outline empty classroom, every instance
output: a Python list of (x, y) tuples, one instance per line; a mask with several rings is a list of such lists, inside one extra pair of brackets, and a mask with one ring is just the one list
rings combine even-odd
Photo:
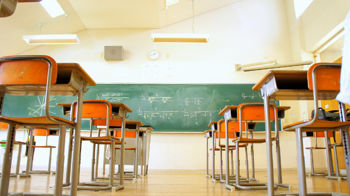
[(350, 181), (346, 178), (350, 171), (350, 123), (348, 119), (350, 106), (350, 0), (116, 0), (0, 0), (0, 195), (126, 195), (270, 195), (349, 195)]

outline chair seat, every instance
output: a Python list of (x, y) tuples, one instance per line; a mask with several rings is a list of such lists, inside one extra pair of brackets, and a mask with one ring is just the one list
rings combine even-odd
[[(111, 144), (111, 142), (109, 141), (99, 141), (94, 140), (90, 141), (91, 143), (96, 144)], [(115, 144), (121, 144), (121, 141), (115, 141)], [(125, 143), (126, 145), (126, 142)]]
[[(35, 124), (50, 125), (54, 125), (58, 124), (51, 121), (49, 121), (45, 116), (37, 117), (16, 117), (0, 116), (0, 119), (2, 119), (18, 123), (25, 124)], [(73, 126), (76, 124), (73, 122), (59, 117), (51, 116), (54, 119), (58, 121), (64, 122), (72, 125)]]
[(46, 145), (48, 146), (44, 145), (46, 146), (31, 146), (34, 148), (56, 148), (56, 146), (52, 146)]
[[(22, 144), (27, 145), (27, 143), (25, 142), (19, 141), (15, 141), (14, 144)], [(6, 144), (6, 141), (0, 141), (0, 144)]]
[[(242, 138), (241, 138), (239, 142), (242, 143), (265, 143), (266, 141), (266, 139), (264, 138), (258, 139)], [(235, 138), (237, 139), (231, 140), (234, 142), (238, 140), (239, 140), (239, 138)], [(275, 139), (275, 137), (272, 137), (271, 140), (274, 141)]]
[(99, 137), (91, 137), (81, 136), (82, 141), (83, 140), (94, 141), (108, 141), (115, 140), (120, 141), (120, 138), (115, 137), (111, 136), (110, 137), (109, 139), (107, 136)]
[[(309, 128), (306, 130), (302, 130), (305, 132), (313, 132), (322, 131), (322, 132), (325, 131), (318, 128), (333, 129), (336, 129), (345, 126), (349, 126), (350, 124), (350, 122), (329, 121), (321, 120), (316, 120), (313, 124), (305, 126), (303, 126), (302, 125), (305, 123), (309, 122), (313, 119), (309, 119), (309, 120), (300, 121), (289, 125), (284, 126), (283, 129), (286, 131), (295, 131), (295, 130), (294, 126), (302, 126), (302, 129), (303, 128)], [(313, 130), (312, 128), (317, 128)]]
[[(132, 147), (134, 148), (125, 148), (125, 150), (136, 150), (136, 147)], [(115, 149), (121, 149), (121, 147), (115, 147)]]
[[(248, 145), (246, 144), (239, 144), (239, 147), (245, 147)], [(235, 145), (229, 145), (229, 148), (233, 147), (234, 148), (237, 146)], [(225, 144), (221, 144), (221, 147), (225, 147), (226, 145)]]
[(326, 147), (307, 147), (304, 149), (326, 149)]

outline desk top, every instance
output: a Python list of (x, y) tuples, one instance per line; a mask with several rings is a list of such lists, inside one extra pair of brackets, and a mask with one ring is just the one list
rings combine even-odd
[(87, 82), (87, 86), (96, 86), (96, 84), (95, 82), (86, 72), (78, 63), (57, 63), (58, 69), (58, 75), (65, 74), (70, 74), (71, 71), (73, 71), (77, 73)]
[[(222, 109), (219, 113), (219, 115), (224, 115), (227, 110), (237, 110), (238, 108), (238, 106), (226, 106), (226, 107)], [(290, 106), (276, 106), (278, 111), (284, 111), (290, 109)]]
[(205, 133), (211, 132), (211, 130), (207, 130), (203, 132), (203, 133), (207, 134)]
[(217, 121), (211, 121), (209, 125), (207, 126), (209, 127), (213, 124), (217, 124)]
[[(121, 107), (125, 108), (126, 112), (131, 113), (133, 112), (130, 108), (123, 103), (111, 103), (112, 107), (112, 108), (116, 108)], [(72, 103), (57, 103), (57, 106), (66, 108), (70, 108)]]
[[(139, 132), (153, 131), (154, 129), (149, 125), (142, 125), (141, 127), (140, 125), (140, 129)], [(145, 131), (144, 129), (145, 127)]]
[[(314, 96), (313, 95), (313, 90), (309, 90), (308, 77), (308, 72), (304, 70), (294, 70), (290, 71), (270, 71), (251, 89), (258, 91), (262, 90), (262, 86), (266, 86), (266, 90), (267, 94), (271, 100), (313, 100)], [(330, 100), (334, 99), (338, 95), (339, 91), (335, 90), (317, 90), (318, 96), (317, 94), (319, 100)]]
[(259, 91), (262, 87), (265, 84), (269, 81), (274, 77), (278, 78), (279, 82), (284, 84), (287, 83), (291, 83), (292, 80), (293, 82), (293, 88), (291, 89), (303, 89), (308, 90), (307, 83), (307, 71), (305, 70), (271, 70), (254, 86), (253, 86), (252, 90)]

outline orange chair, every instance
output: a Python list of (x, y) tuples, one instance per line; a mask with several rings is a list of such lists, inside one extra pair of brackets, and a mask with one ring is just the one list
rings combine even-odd
[[(125, 138), (129, 138), (134, 141), (134, 143), (135, 147), (126, 147), (125, 150), (128, 151), (133, 151), (134, 154), (133, 159), (133, 166), (134, 166), (132, 174), (128, 174), (128, 172), (125, 172), (124, 179), (127, 180), (134, 180), (134, 183), (139, 176), (138, 175), (138, 156), (137, 156), (140, 149), (138, 146), (139, 136), (139, 130), (140, 126), (144, 126), (143, 125), (141, 121), (126, 121), (126, 125), (125, 127), (126, 131), (125, 134)], [(110, 128), (110, 129), (115, 137), (121, 137), (122, 132), (120, 130), (121, 127), (112, 127), (114, 128)], [(119, 163), (118, 165), (118, 171), (116, 174), (117, 176), (120, 172), (121, 167)], [(121, 147), (117, 146), (114, 148), (117, 150), (121, 150)], [(103, 166), (103, 171), (105, 171), (105, 165), (106, 165), (104, 161)], [(98, 126), (99, 132), (104, 128)], [(98, 179), (105, 179), (107, 178), (101, 177), (95, 177)], [(99, 152), (97, 152), (97, 160), (99, 156)], [(96, 163), (96, 171), (98, 166)], [(114, 179), (119, 179), (118, 177)]]
[[(310, 159), (311, 169), (311, 173), (307, 174), (310, 176), (324, 176), (328, 174), (326, 173), (315, 173), (314, 170), (313, 154), (313, 150), (321, 150), (319, 149), (325, 150), (328, 148), (324, 147), (319, 147), (318, 145), (317, 138), (324, 138), (324, 133), (322, 132), (313, 132), (313, 133), (315, 140), (315, 146), (311, 147), (307, 147), (304, 149), (310, 150)], [(326, 145), (329, 145), (329, 141), (332, 136), (333, 138), (333, 132), (328, 132), (327, 141)], [(327, 161), (330, 157), (326, 157)]]
[[(33, 130), (33, 136), (45, 136), (46, 138), (46, 144), (44, 145), (39, 146), (39, 145), (32, 146), (32, 155), (33, 156), (29, 157), (30, 161), (30, 167), (29, 165), (30, 170), (29, 173), (32, 174), (50, 174), (50, 173), (54, 174), (56, 172), (51, 172), (52, 149), (55, 148), (57, 147), (55, 146), (48, 145), (48, 136), (53, 133), (54, 133), (55, 136), (57, 132), (58, 134), (58, 130), (56, 129), (41, 128), (37, 128)], [(48, 148), (49, 150), (48, 168), (49, 169), (45, 171), (39, 170), (33, 170), (34, 153), (34, 149), (36, 148)], [(30, 130), (28, 134), (29, 136), (30, 134)]]
[[(244, 138), (243, 131), (247, 130), (244, 126), (243, 122), (262, 122), (265, 120), (264, 111), (264, 103), (243, 103), (238, 106), (237, 113), (237, 118), (239, 121), (239, 136), (232, 141), (236, 143), (236, 146), (241, 144), (241, 143), (245, 144), (249, 144), (266, 143), (266, 138), (258, 139), (248, 138), (246, 134)], [(239, 151), (236, 151), (236, 177), (236, 181), (233, 186), (238, 189), (249, 190), (266, 190), (267, 188), (266, 183), (257, 183), (241, 184), (238, 177), (240, 172), (239, 159)], [(275, 132), (275, 136), (272, 140), (278, 139), (278, 118), (277, 114), (278, 114), (276, 106), (270, 102), (270, 120), (275, 121), (275, 125), (276, 129)]]
[[(90, 120), (90, 136), (81, 136), (81, 141), (89, 141), (94, 144), (109, 144), (111, 148), (111, 157), (109, 166), (110, 170), (109, 175), (109, 183), (100, 182), (96, 182), (94, 176), (95, 160), (94, 162), (95, 153), (95, 149), (96, 145), (93, 145), (93, 153), (92, 164), (91, 181), (84, 183), (78, 183), (84, 186), (78, 186), (78, 190), (107, 190), (114, 189), (119, 190), (124, 188), (124, 152), (125, 124), (126, 112), (133, 112), (126, 105), (120, 104), (116, 107), (112, 107), (111, 103), (105, 100), (84, 100), (82, 110), (82, 118)], [(114, 184), (115, 146), (116, 144), (120, 144), (122, 146), (121, 161), (121, 170), (119, 184)], [(98, 137), (92, 135), (92, 126), (106, 126), (106, 136), (96, 136)], [(114, 127), (121, 127), (122, 132), (121, 137), (116, 137), (115, 135), (111, 135), (111, 129)], [(76, 118), (76, 101), (72, 103), (73, 118)], [(80, 167), (77, 171), (72, 171), (80, 173)]]
[[(7, 103), (3, 103), (5, 94), (20, 95), (28, 96), (29, 95), (45, 95), (45, 116), (35, 117), (22, 117), (0, 116), (0, 121), (9, 124), (6, 146), (3, 163), (1, 183), (1, 195), (7, 195), (8, 193), (10, 172), (11, 168), (11, 159), (13, 151), (14, 138), (16, 131), (16, 125), (24, 126), (32, 128), (40, 127), (59, 128), (59, 142), (57, 160), (55, 186), (54, 191), (55, 195), (61, 195), (62, 193), (64, 158), (64, 146), (66, 131), (66, 127), (75, 127), (75, 123), (58, 117), (51, 116), (49, 109), (51, 92), (52, 93), (60, 94), (62, 92), (54, 91), (54, 84), (56, 84), (58, 73), (58, 66), (54, 59), (48, 56), (15, 56), (11, 57), (4, 57), (0, 59), (0, 66), (1, 70), (0, 83), (2, 90), (1, 95), (1, 101), (0, 105)], [(29, 145), (29, 152), (28, 156), (31, 157), (32, 142), (30, 142)], [(33, 138), (33, 131), (31, 131), (31, 141)]]
[[(335, 121), (327, 121), (318, 119), (318, 112), (316, 112), (313, 118), (309, 120), (306, 120), (288, 125), (284, 127), (284, 131), (292, 131), (296, 133), (297, 145), (298, 171), (299, 191), (299, 195), (307, 195), (307, 190), (305, 172), (305, 166), (303, 150), (302, 132), (324, 132), (326, 136), (328, 131), (336, 131), (341, 130), (347, 132), (350, 125), (346, 118), (346, 114), (344, 105), (340, 103), (340, 116), (342, 121), (337, 122)], [(322, 63), (318, 63), (311, 66), (308, 71), (307, 76), (308, 86), (309, 90), (312, 90), (313, 94), (314, 111), (317, 111), (319, 107), (317, 102), (320, 100), (327, 100), (335, 98), (331, 95), (335, 93), (340, 91), (340, 78), (341, 66), (340, 64)], [(327, 157), (330, 157), (329, 151), (329, 147), (330, 146), (326, 145), (326, 149)], [(317, 195), (329, 195), (332, 193), (317, 193)], [(328, 169), (329, 168), (331, 164), (329, 158), (327, 162)], [(349, 149), (349, 144), (346, 144), (345, 149)], [(328, 176), (330, 176), (330, 168), (328, 170)]]
[[(231, 168), (232, 166), (231, 175), (227, 171), (225, 175), (223, 173), (223, 165), (222, 167), (223, 162), (222, 153), (226, 151), (225, 144), (222, 144), (220, 140), (225, 139), (225, 130), (224, 119), (222, 119), (217, 122), (217, 131), (214, 131), (215, 138), (216, 138), (214, 142), (213, 143), (213, 147), (211, 150), (215, 149), (213, 152), (213, 181), (217, 181), (217, 177), (215, 174), (215, 155), (214, 151), (219, 151), (220, 153), (220, 173), (219, 178), (220, 182), (225, 182), (225, 180), (227, 176), (229, 177), (229, 181), (235, 181), (233, 158), (233, 150), (236, 150), (236, 145), (229, 145), (229, 151), (231, 154)], [(238, 134), (237, 124), (236, 122), (232, 122), (229, 126), (228, 137), (232, 139), (236, 137), (237, 132)], [(248, 146), (244, 144), (243, 145), (239, 145), (239, 147), (241, 147), (245, 148), (246, 155), (246, 159), (248, 155), (246, 147)], [(218, 147), (220, 148), (216, 148), (216, 139), (218, 139)], [(244, 181), (248, 182), (250, 180), (248, 179), (243, 178), (242, 181)], [(247, 159), (245, 163), (248, 163)]]

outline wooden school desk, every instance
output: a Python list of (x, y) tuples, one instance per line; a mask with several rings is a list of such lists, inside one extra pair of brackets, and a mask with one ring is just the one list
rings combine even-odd
[[(270, 111), (267, 109), (268, 107), (269, 100), (314, 100), (313, 91), (308, 89), (308, 78), (307, 76), (308, 72), (303, 70), (297, 71), (289, 71), (275, 70), (273, 71), (269, 71), (252, 89), (256, 91), (260, 91), (262, 96), (263, 96), (265, 109), (265, 116), (269, 116)], [(271, 129), (270, 126), (269, 119), (265, 118), (267, 150), (268, 151), (267, 156), (268, 163), (267, 167), (268, 183), (268, 195), (270, 196), (274, 195), (273, 182), (274, 184), (272, 157)], [(305, 178), (305, 174), (299, 170), (303, 170), (305, 173), (304, 168), (301, 168), (304, 163), (298, 160), (298, 168), (299, 191), (302, 195), (304, 191), (304, 186), (299, 183), (304, 182)], [(318, 91), (317, 95), (314, 95), (322, 99), (335, 99), (339, 91)], [(343, 142), (345, 150), (345, 156), (349, 161), (349, 133), (346, 131), (343, 138)], [(302, 139), (298, 137), (297, 141), (298, 141), (297, 149), (298, 153), (300, 151)], [(348, 163), (347, 168), (347, 173), (350, 173), (349, 170), (350, 168)], [(348, 184), (350, 188), (350, 185), (348, 180)], [(328, 145), (325, 146), (328, 148)]]
[[(118, 119), (122, 118), (123, 119), (123, 123), (121, 124), (125, 125), (125, 121), (126, 113), (130, 113), (133, 111), (123, 103), (110, 103), (112, 107), (112, 120), (114, 119)], [(120, 182), (120, 188), (124, 188), (124, 167), (125, 147), (125, 133), (126, 132), (122, 131), (121, 146), (121, 163), (120, 178), (119, 176)], [(72, 104), (70, 103), (57, 103), (58, 106), (62, 107), (63, 115), (70, 116), (72, 120), (73, 119), (73, 115), (71, 114)], [(68, 157), (67, 161), (68, 165), (71, 159), (70, 156), (70, 152), (68, 156)], [(96, 172), (95, 175), (92, 171), (91, 179), (92, 179), (96, 176)], [(66, 184), (70, 185), (69, 184), (69, 177), (67, 177), (66, 180)], [(67, 176), (69, 176), (71, 172), (67, 170)], [(76, 172), (71, 175), (75, 176), (74, 174), (79, 172)], [(77, 177), (79, 175), (77, 174), (76, 174)], [(84, 120), (88, 120), (90, 119), (86, 119)], [(74, 170), (78, 171), (78, 169)], [(93, 166), (92, 169), (94, 168)]]
[[(282, 181), (282, 174), (281, 167), (282, 169), (281, 162), (280, 148), (279, 141), (279, 132), (277, 131), (275, 132), (276, 142), (276, 147), (277, 165), (278, 179), (278, 183), (274, 184), (270, 184), (273, 189), (275, 185), (281, 187), (290, 188), (290, 185), (283, 184)], [(238, 106), (227, 106), (221, 111), (220, 111), (219, 115), (224, 115), (225, 121), (226, 124), (230, 121), (235, 121), (235, 122), (239, 121), (238, 118)], [(285, 111), (289, 109), (290, 109), (290, 107), (282, 106), (278, 106), (276, 107), (277, 111), (277, 119), (281, 119), (285, 117)], [(226, 182), (226, 186), (227, 188), (232, 190), (234, 188), (233, 187), (229, 185), (229, 181), (227, 179)], [(267, 159), (272, 163), (272, 155), (267, 150), (267, 154), (271, 159)], [(266, 128), (266, 135), (270, 135), (271, 134), (271, 130), (269, 131), (268, 132)], [(226, 142), (226, 146), (228, 145), (229, 141), (227, 137), (225, 138)], [(254, 159), (253, 154), (255, 153), (252, 153), (252, 163), (254, 163)], [(255, 174), (254, 170), (253, 168), (252, 175), (253, 173), (253, 178), (255, 178), (254, 174)], [(226, 159), (227, 164), (226, 166), (226, 170), (228, 170), (228, 163)], [(266, 183), (268, 187), (270, 186), (269, 182)], [(276, 121), (276, 128), (278, 127), (278, 123)], [(228, 157), (228, 153), (226, 153), (227, 158)], [(268, 141), (269, 140), (264, 141), (267, 143)], [(269, 139), (270, 143), (271, 145), (271, 141)], [(254, 165), (251, 167), (254, 168)], [(271, 140), (271, 135), (270, 138)]]
[[(22, 84), (24, 82), (20, 82), (21, 78), (17, 78), (19, 82), (17, 85), (1, 85), (2, 91), (0, 95), (2, 104), (5, 94), (28, 96), (26, 95), (45, 95), (46, 104), (45, 106), (46, 110), (45, 112), (46, 118), (42, 120), (42, 123), (34, 125), (30, 119), (24, 120), (15, 123), (21, 126), (26, 126), (32, 129), (34, 127), (42, 127), (44, 122), (46, 127), (52, 127), (48, 122), (48, 119), (52, 118), (49, 114), (50, 95), (63, 96), (77, 96), (79, 104), (78, 113), (77, 111), (79, 117), (81, 113), (81, 107), (83, 96), (86, 91), (86, 86), (95, 86), (96, 84), (84, 70), (77, 63), (57, 63), (57, 68), (53, 58), (46, 56), (16, 56), (12, 57), (4, 57), (0, 59), (1, 62), (24, 61), (30, 60), (25, 70), (27, 75), (31, 73), (34, 74), (39, 73), (38, 70), (30, 70), (31, 67), (37, 65), (31, 61), (44, 61), (48, 66), (47, 83), (38, 85)], [(62, 188), (64, 150), (65, 133), (60, 133), (59, 142), (59, 147), (58, 149), (59, 153), (57, 161), (56, 172), (55, 195), (62, 195)], [(81, 118), (78, 118), (76, 122), (72, 124), (65, 123), (62, 127), (68, 126), (69, 127), (74, 126), (76, 130), (76, 137), (74, 151), (75, 158), (73, 168), (77, 167), (79, 163), (78, 160), (80, 145), (80, 136)], [(8, 190), (9, 179), (8, 178), (10, 171), (6, 169), (9, 166), (3, 165), (3, 171), (5, 168), (6, 174), (3, 172), (1, 181), (1, 192), (5, 194)], [(12, 144), (10, 140), (15, 131), (9, 130), (8, 133), (8, 138), (4, 162), (5, 163), (9, 162), (9, 157), (8, 155), (12, 153)], [(74, 175), (72, 178), (73, 189), (71, 191), (71, 195), (77, 195), (76, 191), (77, 179)], [(10, 123), (10, 127), (14, 125), (13, 120), (15, 118), (1, 117), (4, 119), (8, 118), (4, 122)], [(33, 131), (31, 131), (31, 140), (28, 147), (31, 149), (33, 135)], [(51, 77), (57, 78), (56, 83)], [(50, 119), (51, 124), (56, 119)], [(31, 150), (27, 156), (31, 156)], [(39, 117), (33, 117), (32, 119), (41, 118)], [(18, 72), (24, 73), (24, 70)], [(2, 77), (6, 77), (6, 75), (2, 75)], [(57, 73), (54, 75), (51, 73)], [(16, 81), (11, 82), (15, 83)]]
[(150, 150), (151, 134), (154, 129), (149, 125), (145, 125), (141, 126), (139, 131), (141, 136), (141, 144), (142, 148), (141, 155), (141, 176), (145, 176), (148, 174), (148, 170), (149, 160)]

